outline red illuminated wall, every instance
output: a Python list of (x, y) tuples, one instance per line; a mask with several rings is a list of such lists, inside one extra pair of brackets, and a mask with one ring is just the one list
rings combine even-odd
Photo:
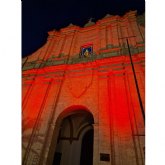
[[(59, 31), (54, 30), (47, 33), (49, 34), (46, 44), (31, 55), (23, 59), (22, 94), (22, 111), (23, 129), (22, 133), (23, 155), (23, 164), (46, 164), (51, 143), (56, 122), (60, 114), (70, 107), (77, 107), (81, 106), (89, 110), (94, 119), (94, 154), (93, 159), (94, 165), (100, 164), (123, 165), (144, 165), (144, 138), (145, 134), (143, 118), (135, 84), (135, 78), (132, 69), (126, 39), (127, 36), (128, 40), (133, 61), (140, 94), (142, 101), (143, 107), (145, 107), (145, 71), (144, 67), (145, 63), (144, 44), (144, 25), (140, 23), (135, 11), (131, 11), (122, 17), (118, 16), (108, 16), (94, 23), (88, 21), (84, 28), (73, 25), (63, 28)], [(88, 58), (79, 58), (81, 46), (88, 44), (93, 44), (93, 56)], [(100, 161), (100, 153), (108, 153), (110, 156), (110, 162)]]

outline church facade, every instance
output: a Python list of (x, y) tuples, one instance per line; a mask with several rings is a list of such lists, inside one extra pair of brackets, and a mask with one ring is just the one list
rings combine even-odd
[(144, 15), (137, 16), (136, 11), (131, 11), (122, 16), (113, 16), (108, 14), (103, 18), (95, 23), (90, 20), (83, 28), (72, 24), (58, 31), (54, 30), (48, 32), (47, 42), (42, 47), (32, 54), (22, 59), (22, 158), (22, 164), (25, 165), (119, 165), (145, 165), (145, 127), (144, 122), (145, 92), (145, 34)]

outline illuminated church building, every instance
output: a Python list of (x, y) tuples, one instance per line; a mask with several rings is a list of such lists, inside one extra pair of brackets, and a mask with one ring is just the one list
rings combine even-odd
[(53, 30), (48, 32), (47, 42), (35, 52), (23, 59), (22, 80), (22, 164), (25, 165), (121, 165), (144, 165), (145, 143), (144, 109), (145, 104), (145, 32), (144, 15), (137, 15), (137, 11), (130, 11), (123, 16), (108, 15), (94, 23), (91, 19), (83, 28), (72, 24), (57, 31)]

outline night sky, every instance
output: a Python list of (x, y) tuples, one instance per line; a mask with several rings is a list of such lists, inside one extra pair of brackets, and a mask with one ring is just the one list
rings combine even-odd
[(59, 30), (59, 29), (67, 26), (71, 23), (83, 27), (88, 21), (90, 17), (94, 18), (93, 21), (95, 22), (99, 19), (103, 18), (106, 14), (117, 15), (123, 15), (127, 12), (131, 10), (137, 10), (139, 15), (140, 14), (144, 13), (145, 9), (145, 0), (22, 0), (22, 56), (24, 57), (31, 54), (45, 44), (47, 37), (47, 32), (54, 29)]

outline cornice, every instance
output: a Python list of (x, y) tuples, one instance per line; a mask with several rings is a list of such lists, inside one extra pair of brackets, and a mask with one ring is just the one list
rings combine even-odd
[[(91, 76), (91, 72), (94, 76), (99, 76), (99, 78), (101, 78), (100, 76), (106, 76), (104, 77), (105, 79), (108, 75), (110, 73), (115, 76), (121, 76), (127, 74), (132, 74), (131, 65), (129, 59), (129, 57), (122, 56), (114, 59), (107, 59), (97, 60), (92, 62), (85, 65), (81, 63), (80, 64), (70, 65), (67, 67), (62, 67), (58, 70), (58, 66), (54, 66), (43, 68), (38, 69), (36, 73), (37, 74), (34, 74), (35, 70), (31, 70), (23, 72), (23, 84), (26, 85), (34, 83), (36, 84), (39, 83), (45, 83), (45, 84), (50, 82), (50, 80), (54, 80), (55, 83), (59, 82), (65, 77), (73, 78)], [(138, 54), (136, 58), (135, 57), (134, 65), (138, 66), (140, 67), (136, 67), (136, 70), (137, 74), (140, 73), (140, 68), (143, 63), (144, 65), (144, 59), (138, 58)]]
[[(98, 66), (99, 65), (105, 65), (110, 64), (115, 66), (118, 63), (125, 61), (125, 64), (129, 64), (130, 63), (128, 54), (123, 55), (119, 55), (108, 53), (97, 56), (99, 55), (94, 55), (94, 56), (90, 58), (78, 59), (80, 58), (74, 59), (74, 58), (69, 60), (67, 64), (66, 61), (67, 60), (61, 60), (60, 63), (57, 63), (57, 61), (52, 61), (46, 62), (48, 61), (43, 62), (39, 65), (35, 65), (38, 63), (33, 62), (32, 64), (30, 63), (24, 66), (22, 70), (23, 70), (23, 77), (28, 74), (30, 74), (34, 76), (37, 74), (43, 74), (51, 72), (54, 72), (54, 68), (56, 68), (56, 72), (58, 72), (62, 70), (68, 69), (75, 69), (78, 67), (84, 66), (87, 68), (91, 66), (91, 63), (94, 67), (94, 64)], [(137, 61), (144, 63), (145, 60), (144, 53), (143, 51), (142, 53), (140, 53), (132, 55), (133, 57), (135, 56), (134, 60), (135, 64)]]
[[(122, 55), (127, 56), (128, 56), (129, 53), (127, 48), (123, 47), (113, 47), (115, 48), (106, 49), (102, 49), (99, 51), (99, 55), (95, 54), (92, 54), (92, 56), (87, 58), (79, 58), (79, 56), (70, 58), (71, 59), (67, 60), (67, 56), (60, 58), (49, 58), (48, 60), (44, 61), (34, 61), (26, 63), (23, 66), (23, 71), (25, 70), (29, 70), (33, 69), (42, 68), (50, 66), (56, 66), (60, 65), (60, 68), (63, 64), (64, 66), (66, 63), (70, 65), (71, 64), (86, 63), (91, 62), (97, 60), (101, 60), (105, 58), (109, 58), (116, 57), (116, 58), (122, 56)], [(143, 44), (140, 44), (135, 47), (131, 47), (130, 45), (130, 50), (132, 54), (132, 56), (140, 53), (144, 53), (145, 52), (145, 48)]]

